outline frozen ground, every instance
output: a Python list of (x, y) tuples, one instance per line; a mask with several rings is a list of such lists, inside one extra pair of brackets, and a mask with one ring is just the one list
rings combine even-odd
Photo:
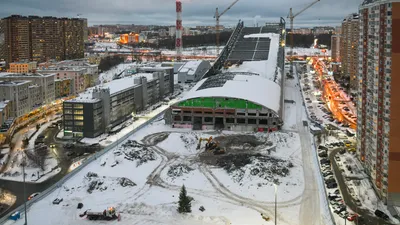
[(120, 74), (122, 72), (126, 69), (133, 65), (137, 64), (135, 63), (122, 63), (118, 65), (105, 72), (99, 74), (99, 79), (101, 83), (105, 83), (109, 82), (113, 80), (114, 75)]
[[(164, 125), (163, 120), (151, 124), (133, 135), (125, 142), (96, 160), (82, 170), (57, 190), (32, 206), (28, 212), (28, 216), (30, 224), (93, 224), (78, 215), (87, 209), (102, 210), (110, 206), (115, 206), (123, 219), (119, 222), (107, 222), (107, 224), (230, 224), (273, 224), (272, 220), (268, 222), (262, 219), (259, 213), (263, 213), (273, 218), (274, 200), (274, 189), (271, 182), (256, 175), (248, 175), (244, 176), (241, 183), (235, 181), (234, 177), (222, 169), (217, 169), (218, 160), (230, 155), (240, 155), (243, 147), (258, 157), (257, 153), (281, 160), (286, 163), (293, 162), (293, 167), (286, 171), (287, 175), (275, 176), (280, 182), (278, 189), (278, 221), (282, 224), (298, 224), (299, 208), (303, 186), (299, 136), (293, 133), (275, 133), (268, 136), (259, 134), (252, 139), (271, 142), (260, 142), (259, 147), (250, 148), (251, 143), (242, 146), (232, 145), (227, 145), (227, 154), (217, 156), (204, 152), (204, 143), (202, 149), (197, 149), (198, 137), (208, 137), (212, 135), (219, 140), (222, 146), (224, 142), (235, 142), (237, 134), (230, 132), (220, 134), (216, 133), (194, 132), (184, 129), (177, 129)], [(184, 183), (187, 187), (188, 194), (194, 198), (192, 205), (192, 213), (183, 215), (177, 213), (176, 206), (180, 188)], [(269, 165), (268, 162), (251, 161), (244, 170), (252, 166)], [(53, 205), (52, 201), (57, 197), (63, 198), (63, 202), (59, 205)], [(79, 202), (85, 204), (81, 210), (75, 208)], [(197, 209), (202, 205), (206, 209), (203, 213)], [(276, 151), (268, 155), (268, 150), (274, 147)], [(16, 224), (23, 224), (21, 219)], [(8, 224), (15, 224), (9, 220)], [(281, 166), (278, 162), (275, 166)]]
[[(31, 160), (26, 157), (27, 163), (25, 170), (26, 177), (25, 178), (27, 182), (39, 183), (43, 182), (59, 173), (62, 169), (58, 167), (58, 162), (56, 158), (50, 149), (48, 154), (45, 158), (44, 168), (43, 170), (36, 164)], [(11, 155), (10, 162), (7, 169), (0, 175), (0, 179), (18, 181), (22, 182), (23, 180), (22, 164), (25, 154), (18, 146), (22, 143), (17, 143), (16, 147), (14, 151)], [(46, 120), (36, 133), (31, 138), (28, 145), (25, 150), (29, 151), (33, 151), (34, 147), (34, 143), (38, 136), (54, 122), (58, 117), (53, 117), (48, 121)], [(32, 128), (27, 131), (32, 135)], [(15, 135), (21, 135), (20, 133)]]

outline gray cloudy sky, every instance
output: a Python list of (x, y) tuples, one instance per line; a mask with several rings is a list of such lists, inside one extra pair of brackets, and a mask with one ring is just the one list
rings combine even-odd
[[(82, 17), (88, 18), (89, 25), (100, 24), (148, 24), (171, 25), (175, 24), (176, 13), (175, 12), (175, 0), (0, 0), (0, 18), (13, 14), (46, 16), (69, 17), (74, 17), (79, 13), (84, 15)], [(253, 25), (255, 16), (259, 24), (268, 21), (273, 22), (278, 20), (281, 16), (286, 18), (290, 7), (293, 7), (295, 13), (314, 0), (240, 0), (237, 4), (221, 18), (221, 24), (227, 26), (235, 24), (240, 19), (244, 20), (248, 26)], [(345, 16), (353, 12), (358, 12), (358, 6), (363, 0), (322, 0), (295, 19), (295, 26), (300, 27), (323, 25), (338, 25)], [(235, 0), (182, 0), (183, 4), (183, 22), (184, 26), (202, 25), (210, 25), (215, 23), (213, 17), (216, 6), (222, 11)]]

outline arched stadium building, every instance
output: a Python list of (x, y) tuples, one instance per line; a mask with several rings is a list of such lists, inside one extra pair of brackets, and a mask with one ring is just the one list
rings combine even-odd
[(213, 76), (199, 81), (185, 96), (172, 106), (166, 116), (167, 120), (171, 123), (173, 127), (181, 127), (197, 129), (223, 129), (237, 131), (264, 131), (279, 130), (282, 124), (281, 113), (281, 88), (277, 83), (259, 76), (258, 74), (241, 72), (235, 73), (230, 72)]

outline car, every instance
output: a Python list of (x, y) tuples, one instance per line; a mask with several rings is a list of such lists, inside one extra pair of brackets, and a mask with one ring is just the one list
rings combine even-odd
[(328, 150), (328, 148), (322, 145), (321, 144), (318, 148), (318, 149), (323, 150)]
[(341, 149), (339, 152), (341, 154), (343, 154), (347, 151), (345, 149)]
[(358, 214), (349, 214), (347, 218), (348, 221), (354, 221), (358, 216)]
[(318, 154), (324, 153), (328, 153), (327, 152), (326, 150), (318, 150)]
[(324, 161), (320, 163), (322, 164), (320, 165), (330, 165), (330, 162), (326, 161)]
[(330, 178), (330, 179), (325, 180), (325, 184), (336, 183), (336, 180), (334, 178)]
[(330, 189), (337, 188), (337, 183), (329, 183), (328, 185), (327, 183), (327, 188)]
[(57, 205), (63, 201), (63, 198), (57, 198), (53, 200), (53, 204), (57, 204)]
[(339, 189), (336, 189), (333, 193), (335, 194), (339, 194), (340, 193)]
[(346, 206), (344, 205), (340, 205), (340, 207), (338, 207), (335, 211), (334, 209), (334, 213), (339, 214), (344, 211), (346, 211)]
[(55, 144), (50, 144), (49, 148), (50, 147), (51, 148), (55, 148), (56, 147)]
[(328, 195), (328, 199), (331, 200), (335, 200), (333, 199), (340, 197), (337, 195)]
[(346, 217), (350, 214), (346, 211), (343, 211), (339, 213), (339, 216), (342, 218), (348, 218)]
[(38, 192), (31, 194), (28, 198), (28, 200), (30, 200), (34, 198), (40, 194), (40, 192)]
[(375, 209), (375, 214), (376, 216), (385, 220), (388, 220), (389, 218), (389, 216), (383, 212), (377, 209), (376, 211)]
[(330, 163), (330, 160), (326, 158), (324, 158), (320, 160), (320, 163), (327, 163), (325, 162)]
[(330, 171), (322, 174), (324, 178), (325, 177), (332, 175), (334, 174)]
[(321, 157), (327, 157), (328, 156), (326, 152), (322, 153), (319, 153), (318, 156)]
[(322, 171), (324, 172), (331, 171), (331, 169), (330, 165), (321, 165)]
[(335, 160), (340, 162), (341, 160), (339, 156), (335, 156)]
[(335, 177), (332, 175), (330, 175), (326, 177), (325, 176), (324, 180), (329, 180)]
[(335, 206), (335, 205), (339, 205), (339, 203), (333, 200), (329, 201), (330, 205)]

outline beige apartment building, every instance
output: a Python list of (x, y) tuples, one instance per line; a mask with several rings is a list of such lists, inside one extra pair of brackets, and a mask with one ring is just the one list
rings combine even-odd
[(363, 164), (367, 174), (371, 180), (376, 191), (384, 202), (388, 205), (400, 206), (400, 149), (396, 146), (400, 146), (400, 89), (398, 88), (400, 84), (400, 42), (400, 2), (393, 0), (387, 0), (385, 1), (364, 1), (359, 10), (360, 16), (359, 30), (358, 65), (358, 75), (357, 79), (358, 85), (357, 112), (357, 153)]
[(350, 92), (356, 92), (357, 85), (357, 81), (356, 76), (357, 78), (358, 62), (358, 52), (359, 30), (359, 15), (355, 13), (345, 18), (342, 23), (342, 31), (340, 51), (342, 66), (342, 73), (345, 78), (349, 81), (350, 87)]
[(37, 68), (37, 62), (14, 62), (9, 64), (9, 68), (8, 72), (15, 73), (35, 73)]

